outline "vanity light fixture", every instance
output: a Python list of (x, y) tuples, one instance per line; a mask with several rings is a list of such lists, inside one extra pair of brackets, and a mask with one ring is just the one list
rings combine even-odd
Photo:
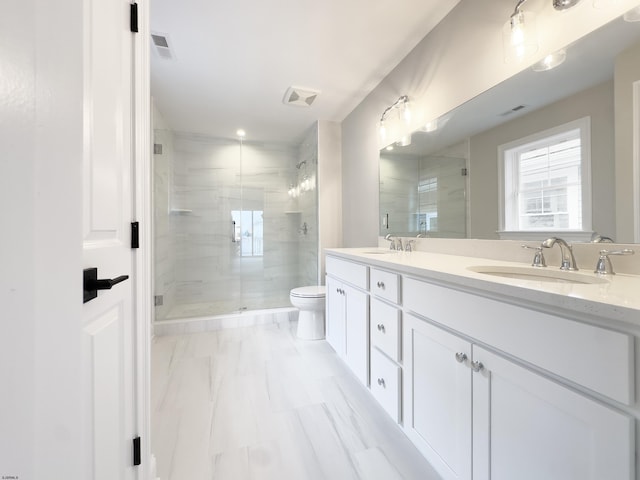
[(562, 49), (548, 55), (543, 59), (535, 64), (531, 67), (533, 71), (540, 72), (550, 70), (562, 64), (566, 59), (566, 49)]
[(386, 127), (385, 123), (392, 112), (397, 112), (400, 119), (405, 123), (407, 127), (411, 125), (411, 111), (409, 99), (407, 95), (403, 95), (391, 105), (385, 109), (381, 116), (379, 123), (379, 133), (382, 141), (386, 140)]
[(504, 46), (505, 62), (509, 63), (514, 62), (520, 62), (532, 55), (538, 50), (537, 34), (535, 20), (535, 16), (533, 12), (521, 10), (521, 7), (526, 0), (518, 0), (513, 13), (503, 27), (503, 40)]
[(636, 6), (636, 7), (624, 13), (623, 18), (626, 22), (640, 22), (640, 6)]

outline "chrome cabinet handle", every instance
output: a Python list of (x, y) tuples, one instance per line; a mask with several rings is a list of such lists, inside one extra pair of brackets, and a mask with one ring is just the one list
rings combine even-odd
[(471, 367), (474, 372), (479, 372), (484, 369), (484, 365), (481, 362), (477, 361), (473, 361), (472, 363), (471, 361)]
[(386, 388), (385, 381), (383, 378), (378, 378), (377, 381), (378, 385), (384, 387), (382, 388)]
[(459, 352), (455, 354), (456, 361), (459, 363), (462, 363), (468, 359), (466, 358), (468, 358), (466, 354), (461, 352)]
[(384, 282), (380, 281), (377, 282), (377, 287), (383, 289), (385, 288), (385, 286)]
[(383, 332), (381, 333), (385, 333), (385, 326), (382, 324), (378, 324), (377, 327), (378, 331)]

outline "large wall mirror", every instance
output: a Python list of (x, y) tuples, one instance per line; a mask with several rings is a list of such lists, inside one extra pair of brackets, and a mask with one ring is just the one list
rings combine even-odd
[[(616, 89), (623, 88), (618, 79), (621, 70), (625, 77), (625, 90), (629, 90), (629, 81), (640, 81), (640, 22), (628, 22), (620, 18), (595, 31), (566, 48), (566, 61), (552, 70), (543, 71), (525, 70), (443, 116), (427, 128), (414, 132), (408, 145), (393, 144), (380, 151), (380, 208), (379, 223), (381, 237), (390, 234), (430, 237), (498, 239), (501, 231), (500, 178), (498, 152), (500, 146), (545, 130), (583, 118), (590, 119), (590, 162), (591, 208), (590, 229), (613, 238), (616, 232), (615, 217), (617, 186), (615, 168), (616, 143), (621, 141), (618, 124), (623, 117), (632, 123), (634, 106), (631, 100), (620, 103)], [(632, 209), (634, 200), (632, 189), (622, 201)], [(620, 108), (629, 110), (620, 116)], [(628, 137), (624, 142), (633, 143)]]

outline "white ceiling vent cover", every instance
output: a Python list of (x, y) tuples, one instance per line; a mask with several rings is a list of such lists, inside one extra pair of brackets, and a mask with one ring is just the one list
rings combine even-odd
[(174, 56), (170, 49), (169, 45), (168, 36), (164, 34), (156, 33), (152, 33), (151, 38), (157, 54), (160, 58), (168, 60), (173, 60)]
[(283, 99), (283, 103), (287, 105), (299, 106), (303, 107), (307, 107), (311, 106), (321, 92), (317, 90), (302, 87), (298, 87), (291, 86), (287, 90)]

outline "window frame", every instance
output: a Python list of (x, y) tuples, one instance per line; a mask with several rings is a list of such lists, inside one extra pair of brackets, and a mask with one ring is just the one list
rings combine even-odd
[[(498, 146), (499, 212), (499, 227), (498, 234), (501, 239), (527, 240), (538, 239), (543, 239), (553, 235), (557, 235), (572, 241), (584, 240), (588, 241), (592, 234), (592, 196), (591, 173), (591, 126), (590, 118), (588, 116), (556, 126), (515, 140)], [(507, 221), (508, 217), (514, 215), (513, 203), (509, 204), (507, 197), (512, 197), (514, 185), (519, 181), (517, 170), (512, 166), (515, 162), (515, 152), (527, 146), (534, 148), (536, 143), (545, 144), (548, 139), (561, 136), (575, 129), (579, 130), (581, 157), (580, 176), (582, 203), (582, 229), (521, 230), (512, 228), (511, 224)], [(519, 207), (515, 205), (516, 213)]]

